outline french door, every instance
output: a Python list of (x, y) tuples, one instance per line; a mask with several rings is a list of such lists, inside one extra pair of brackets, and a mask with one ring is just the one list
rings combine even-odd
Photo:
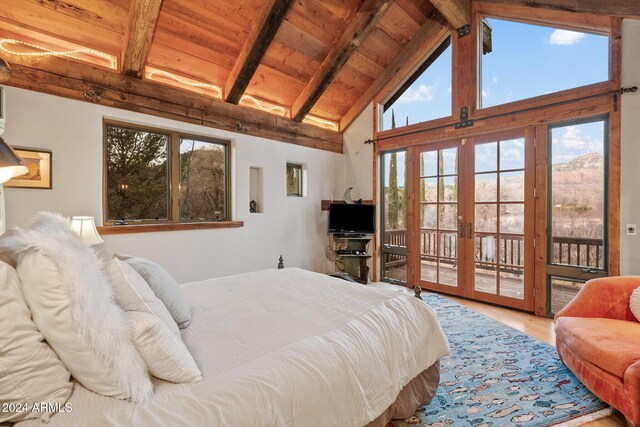
[(414, 150), (413, 174), (415, 189), (412, 228), (413, 249), (420, 255), (412, 257), (413, 279), (424, 288), (531, 311), (533, 306), (534, 168), (533, 130), (523, 129), (502, 133), (425, 145)]

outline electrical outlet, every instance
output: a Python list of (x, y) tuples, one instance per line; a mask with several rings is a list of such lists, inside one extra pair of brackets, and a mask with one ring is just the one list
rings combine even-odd
[(635, 224), (626, 224), (626, 234), (630, 236), (634, 236), (637, 235), (637, 225)]

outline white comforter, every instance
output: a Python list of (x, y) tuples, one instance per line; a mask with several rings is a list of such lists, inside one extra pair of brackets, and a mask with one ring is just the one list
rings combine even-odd
[[(291, 268), (282, 270), (270, 270), (182, 285), (192, 310), (192, 323), (182, 333), (182, 337), (202, 371), (205, 380), (196, 384), (177, 385), (157, 380), (153, 399), (141, 405), (97, 395), (77, 384), (69, 401), (73, 406), (72, 412), (53, 415), (49, 426), (58, 426), (189, 426), (242, 427), (254, 426), (345, 427), (362, 427), (380, 415), (396, 398), (403, 386), (449, 351), (448, 343), (432, 310), (425, 303), (406, 295), (355, 284), (299, 269)], [(23, 422), (17, 426), (42, 426), (41, 422)]]

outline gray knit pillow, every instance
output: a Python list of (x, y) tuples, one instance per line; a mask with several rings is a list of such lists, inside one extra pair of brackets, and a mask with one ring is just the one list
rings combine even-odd
[(122, 260), (135, 269), (138, 274), (143, 277), (154, 293), (164, 304), (180, 329), (186, 328), (189, 324), (191, 320), (190, 311), (185, 298), (175, 279), (163, 268), (156, 263), (142, 258), (121, 254), (114, 254), (113, 257)]

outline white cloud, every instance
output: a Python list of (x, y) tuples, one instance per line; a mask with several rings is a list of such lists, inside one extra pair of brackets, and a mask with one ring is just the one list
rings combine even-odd
[(485, 98), (489, 97), (490, 95), (490, 89), (486, 88), (488, 89), (482, 89), (482, 97)]
[(422, 84), (416, 89), (410, 88), (396, 101), (400, 104), (406, 104), (418, 102), (428, 102), (432, 100), (434, 96), (434, 87)]
[(511, 102), (513, 97), (514, 93), (513, 91), (509, 91), (509, 92), (505, 98), (505, 103)]
[(572, 45), (577, 43), (585, 37), (584, 33), (577, 32), (566, 30), (557, 29), (552, 32), (550, 39), (550, 43), (553, 45)]
[(451, 85), (448, 89), (448, 93), (451, 94), (452, 93), (452, 89)]
[(497, 84), (498, 82), (498, 80), (496, 76), (494, 75), (492, 78), (492, 80), (493, 84)]
[(565, 132), (559, 141), (555, 138), (552, 141), (553, 144), (560, 144), (565, 149), (575, 153), (583, 153), (598, 152), (602, 151), (602, 141), (595, 138), (589, 135), (581, 135), (581, 130), (576, 126), (568, 126)]

